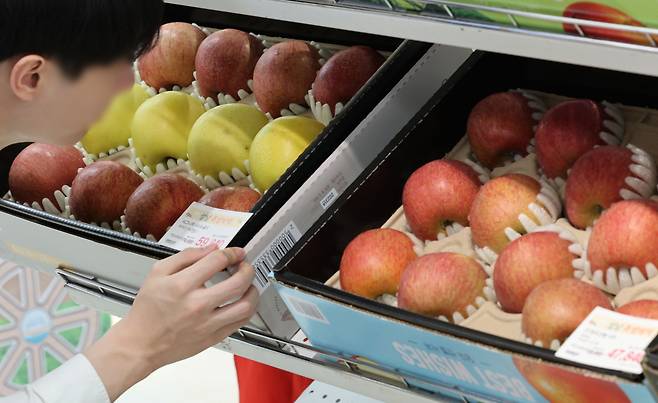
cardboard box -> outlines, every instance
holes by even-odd
[[[552,382],[550,389],[569,388],[569,393],[608,396],[609,401],[649,401],[653,398],[642,376],[581,365],[556,358],[553,351],[524,343],[514,321],[505,330],[505,318],[494,318],[495,330],[490,324],[460,326],[415,314],[337,290],[332,282],[344,248],[354,236],[367,229],[385,226],[404,228],[404,215],[392,214],[399,208],[403,185],[410,174],[425,162],[443,157],[462,141],[468,113],[479,100],[492,93],[517,88],[532,89],[545,96],[549,104],[560,100],[549,93],[576,98],[585,97],[636,106],[623,109],[629,125],[627,132],[635,142],[657,134],[653,123],[656,112],[643,106],[657,107],[656,102],[645,95],[644,87],[655,85],[652,79],[646,77],[509,56],[478,52],[467,62],[385,149],[378,158],[313,227],[279,267],[277,288],[311,343],[349,357],[362,357],[401,375],[411,385],[432,391],[439,390],[441,385],[484,399],[530,401],[561,400],[545,388]],[[650,281],[634,290],[628,289],[616,296],[621,301],[648,291],[657,293],[655,281]],[[649,150],[656,155],[655,141],[647,141],[643,146],[655,147]],[[496,312],[485,308],[483,317]]]

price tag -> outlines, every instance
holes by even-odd
[[[599,307],[596,307],[569,337],[556,353],[557,357],[592,366],[638,374],[642,373],[641,362],[644,356],[645,349],[658,334],[658,320],[653,320],[629,316]]]
[[[194,247],[203,247],[213,243],[224,249],[251,216],[253,213],[236,212],[215,208],[194,202],[190,206],[160,240],[159,244],[178,250]]]

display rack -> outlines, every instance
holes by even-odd
[[[168,3],[232,13],[262,17],[443,44],[470,49],[476,49],[649,75],[658,76],[658,48],[652,38],[658,37],[658,30],[538,14],[522,11],[463,4],[451,1],[424,0],[418,3],[440,6],[444,13],[402,10],[389,1],[383,0],[384,6],[378,7],[348,0],[326,0],[304,1],[280,0],[167,0]],[[433,402],[450,400],[446,397],[410,388],[400,376],[429,384],[436,390],[443,390],[449,395],[461,394],[463,401],[488,401],[484,396],[477,396],[407,374],[371,362],[367,366],[361,361],[310,346],[300,341],[286,340],[252,330],[244,329],[216,347],[226,351],[382,401],[408,402]],[[129,307],[131,295],[124,295],[123,304],[115,298],[104,298],[100,303],[97,295],[70,282],[69,287],[78,301],[96,306],[102,305],[106,311],[123,316]],[[583,27],[593,27],[644,34],[650,45],[639,45],[589,38],[584,35]],[[579,35],[537,30],[521,25],[519,19],[533,19],[571,24],[578,27]],[[456,9],[469,9],[498,13],[507,17],[509,24],[479,21],[457,16]]]
[[[631,26],[533,13],[524,11],[464,4],[452,1],[422,0],[416,2],[438,6],[444,10],[443,14],[406,10],[394,7],[390,1],[383,2],[387,7],[375,6],[349,0],[319,0],[309,1],[275,0],[167,0],[170,3],[240,14],[244,14],[329,27],[398,37],[428,42],[530,57],[560,62],[585,65],[621,71],[658,76],[658,50],[653,38],[658,38],[658,29]],[[583,27],[605,28],[618,32],[630,32],[644,34],[652,45],[639,45],[584,37]],[[522,18],[528,20],[547,21],[575,25],[583,36],[564,33],[543,31],[523,26],[518,21]],[[457,16],[456,9],[471,9],[508,16],[509,24],[479,21]]]

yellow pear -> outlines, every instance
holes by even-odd
[[[296,116],[280,117],[271,122],[261,129],[252,143],[250,151],[250,164],[252,180],[257,188],[263,192],[269,189],[279,178],[295,161],[318,135],[325,129],[323,124],[311,118]]]
[[[205,111],[203,104],[197,98],[181,92],[169,91],[157,95],[144,102],[136,111],[131,127],[134,151],[136,155],[144,165],[154,168],[158,163],[163,162],[166,158],[187,159],[187,142],[190,131],[194,123]]]
[[[198,173],[215,177],[221,172],[230,174],[235,167],[246,174],[247,170],[243,162],[249,158],[249,149],[256,134],[268,123],[268,119],[260,110],[253,106],[235,103],[219,106],[204,113],[193,126],[188,139],[188,154],[192,168]]]
[[[121,146],[128,146],[128,140],[131,136],[130,132],[130,128],[135,112],[140,105],[149,98],[149,95],[142,86],[135,84],[132,88],[118,95],[112,102],[99,121],[92,126],[83,138],[81,142],[86,151],[93,154],[97,154],[106,152],[111,149]]]

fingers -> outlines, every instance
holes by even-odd
[[[235,302],[217,309],[215,311],[209,322],[210,327],[218,330],[227,329],[231,333],[235,331],[242,325],[246,324],[255,313],[258,305],[259,296],[258,292],[254,286],[250,286],[244,295],[240,299]],[[234,329],[230,327],[237,325]]]
[[[185,282],[190,289],[200,287],[214,275],[230,267],[239,263],[244,259],[245,253],[242,248],[230,248],[222,250],[216,250],[208,254],[189,267],[179,272],[177,275],[181,280]]]
[[[203,248],[193,248],[187,249],[177,254],[156,262],[153,267],[153,273],[164,275],[170,275],[178,272],[183,269],[192,265],[217,249],[216,243]]]
[[[248,263],[243,261],[239,266],[237,271],[228,278],[204,290],[211,308],[218,307],[237,300],[243,297],[252,284],[255,274],[253,267]]]

